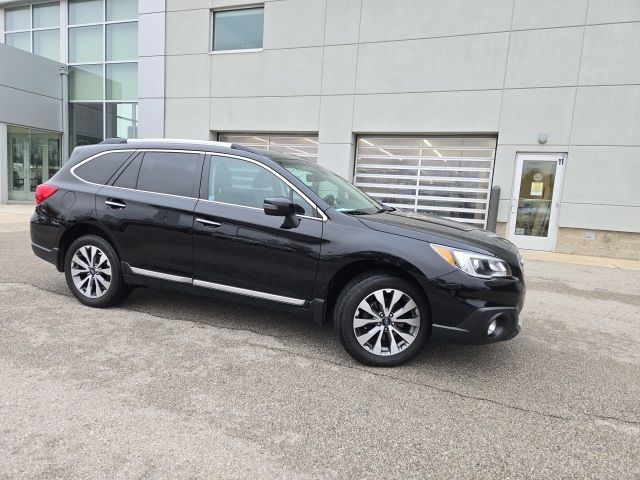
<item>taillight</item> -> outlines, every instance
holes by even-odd
[[[35,197],[36,205],[38,205],[46,200],[55,193],[58,189],[58,187],[48,184],[41,184],[36,187]]]

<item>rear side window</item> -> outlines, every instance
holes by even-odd
[[[147,191],[189,197],[193,197],[193,188],[197,171],[201,161],[201,155],[194,153],[152,152],[146,152],[142,160],[142,165],[138,176],[137,189]]]
[[[142,161],[142,155],[139,155],[137,158],[133,159],[119,175],[113,185],[117,187],[135,189],[136,187],[139,172]]]
[[[133,153],[129,151],[127,152],[110,152],[97,157],[75,168],[74,173],[79,177],[85,181],[102,185],[106,184],[114,174]]]

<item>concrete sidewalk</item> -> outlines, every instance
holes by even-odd
[[[626,270],[640,270],[640,261],[636,260],[601,257],[569,254],[543,251],[525,250],[521,250],[522,256],[527,260],[541,261],[591,266],[596,266],[608,268],[614,268]]]
[[[579,265],[595,266],[628,270],[640,270],[640,261],[569,254],[542,251],[522,250],[523,257],[527,260],[552,262]],[[29,220],[34,210],[34,204],[10,204],[6,205],[0,205],[0,232],[16,232],[29,230]]]
[[[25,231],[29,231],[29,220],[34,211],[35,204],[0,204],[0,232],[4,233]]]

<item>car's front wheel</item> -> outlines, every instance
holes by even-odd
[[[111,245],[101,237],[93,235],[87,235],[77,239],[69,246],[65,259],[65,275],[68,286],[75,297],[82,303],[92,307],[101,308],[116,305],[126,298],[129,290],[122,277],[120,264],[117,254]]]
[[[363,274],[355,278],[344,287],[336,302],[334,323],[337,334],[346,350],[357,360],[367,365],[392,367],[407,362],[423,349],[428,340],[430,332],[430,324],[427,305],[424,295],[416,285],[404,279],[384,273],[371,272]]]

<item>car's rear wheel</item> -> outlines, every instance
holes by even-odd
[[[344,287],[337,300],[335,310],[334,323],[337,334],[346,350],[357,360],[370,366],[396,366],[406,362],[422,350],[428,340],[430,332],[430,324],[427,305],[424,295],[416,285],[402,278],[383,273],[363,273]]]
[[[68,286],[75,297],[82,303],[92,307],[101,308],[116,305],[126,298],[129,290],[122,277],[120,263],[117,254],[111,245],[102,238],[94,235],[88,235],[76,239],[68,248],[65,260],[65,275]]]

